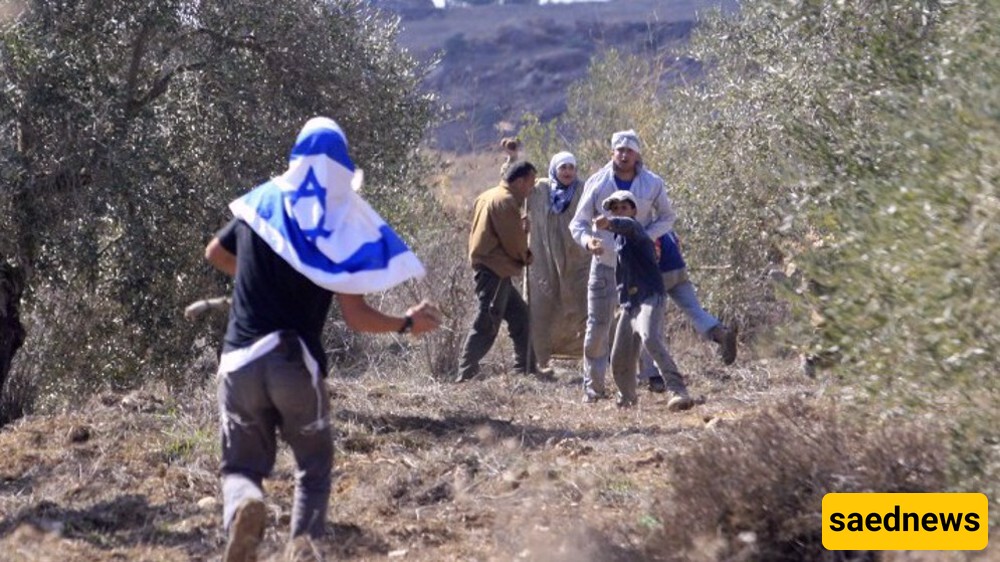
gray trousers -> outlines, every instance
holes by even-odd
[[[589,396],[599,396],[604,394],[606,389],[605,383],[610,357],[610,342],[612,323],[618,302],[614,268],[600,263],[598,259],[592,259],[588,283],[588,313],[584,343],[584,359],[583,380],[584,392]]]
[[[694,287],[687,277],[686,270],[682,269],[668,272],[662,274],[667,293],[671,300],[686,314],[693,324],[696,331],[706,339],[711,329],[720,324],[718,319],[703,309],[698,298]],[[657,374],[655,364],[644,352],[640,359],[640,371],[639,378],[645,380]]]
[[[298,337],[284,339],[276,349],[233,372],[221,373],[218,378],[218,395],[222,424],[222,462],[221,466],[224,509],[224,527],[228,529],[240,504],[247,499],[263,499],[262,479],[270,475],[275,462],[277,445],[274,430],[280,430],[282,438],[290,445],[297,466],[294,504],[291,521],[291,537],[307,534],[318,538],[324,532],[331,485],[331,473],[333,462],[333,443],[329,420],[329,399],[323,379],[314,380],[304,363]]]
[[[623,311],[619,318],[613,344],[611,361],[614,379],[623,400],[634,403],[637,399],[636,392],[636,369],[640,351],[648,354],[655,365],[658,373],[663,377],[668,390],[674,392],[682,392],[686,390],[682,377],[664,342],[663,328],[666,297],[662,295],[655,295],[642,302],[640,306],[633,306]]]
[[[478,311],[463,347],[459,367],[459,374],[469,377],[476,375],[479,371],[481,361],[492,347],[499,332],[502,321],[506,321],[509,333],[514,345],[515,359],[515,370],[519,372],[535,371],[535,361],[528,362],[529,332],[529,317],[528,306],[517,291],[509,277],[500,277],[487,268],[478,267],[475,271],[476,292],[478,303]]]

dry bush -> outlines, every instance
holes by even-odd
[[[442,323],[436,331],[415,338],[386,334],[367,334],[351,330],[343,320],[335,300],[323,333],[323,344],[328,356],[330,370],[338,376],[358,377],[365,372],[388,373],[395,378],[398,373],[414,374],[423,372],[444,380],[456,374],[459,357],[476,304],[472,271],[466,258],[467,232],[466,225],[449,216],[440,224],[418,235],[412,246],[428,272],[424,278],[408,282],[388,292],[368,295],[366,299],[373,307],[391,315],[402,315],[406,309],[424,299],[434,302],[442,312]]]
[[[821,541],[821,502],[824,494],[834,492],[927,492],[944,490],[949,451],[941,445],[941,429],[926,422],[893,420],[872,426],[832,408],[788,402],[728,429],[724,428],[700,441],[673,464],[671,486],[663,516],[666,526],[649,544],[651,559],[757,560],[840,560],[841,553],[825,551]]]
[[[467,241],[467,228],[465,222],[442,212],[443,221],[435,228],[426,231],[414,245],[427,271],[427,275],[421,280],[407,284],[403,293],[407,295],[410,301],[426,298],[436,303],[441,311],[443,320],[438,330],[421,337],[419,341],[419,357],[429,373],[438,378],[448,378],[457,372],[459,358],[471,317],[475,313],[476,301],[472,272],[466,255]]]
[[[31,412],[36,401],[38,390],[36,385],[25,376],[15,373],[5,381],[4,385],[0,390],[0,428],[12,421],[18,419]]]
[[[412,371],[415,365],[422,365],[434,378],[447,379],[456,373],[460,354],[476,305],[472,273],[467,254],[469,229],[473,203],[478,194],[497,184],[503,155],[490,153],[467,155],[439,154],[437,163],[440,173],[433,180],[436,185],[427,212],[414,230],[412,247],[428,271],[424,278],[407,284],[385,295],[386,310],[402,310],[422,299],[428,299],[436,303],[444,318],[439,329],[405,345],[406,352],[395,357],[405,362],[404,369]],[[498,337],[496,348],[502,347],[502,338]],[[385,356],[373,357],[376,361],[384,360]]]
[[[328,362],[328,371],[339,376],[357,377],[370,368],[380,367],[404,351],[398,344],[398,339],[379,334],[362,333],[349,328],[343,318],[337,299],[334,299],[323,330],[322,343]],[[387,304],[392,300],[387,293],[366,295],[366,300],[371,306],[388,314],[402,315],[405,310],[403,304]]]

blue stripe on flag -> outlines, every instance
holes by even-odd
[[[297,236],[291,237],[287,236],[287,229],[283,229],[296,252],[299,258],[304,264],[331,274],[350,273],[386,269],[390,260],[397,255],[408,252],[408,248],[388,225],[382,225],[379,229],[380,239],[363,244],[349,257],[345,261],[337,262],[333,261],[320,251],[295,229]]]
[[[348,153],[346,142],[340,131],[322,128],[318,128],[310,132],[303,138],[298,139],[291,153],[291,158],[320,155],[322,154],[339,163],[352,172],[356,169]]]
[[[409,252],[409,248],[387,224],[382,224],[378,229],[380,236],[377,240],[360,245],[357,250],[345,260],[338,262],[332,260],[320,251],[314,242],[309,241],[291,217],[282,212],[283,204],[283,193],[269,181],[244,196],[244,202],[272,227],[293,248],[295,253],[303,264],[330,274],[353,273],[387,268],[390,260],[398,255]]]

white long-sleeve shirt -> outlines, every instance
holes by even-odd
[[[577,243],[586,248],[590,240],[595,237],[601,239],[604,250],[600,256],[594,256],[604,265],[615,267],[616,261],[614,250],[613,234],[606,230],[594,231],[593,226],[593,219],[601,215],[608,215],[601,207],[602,202],[618,189],[614,179],[613,164],[610,162],[585,182],[584,192],[569,227],[573,238]],[[636,220],[643,225],[648,236],[654,241],[672,230],[676,219],[676,215],[668,198],[663,180],[659,176],[643,167],[639,167],[629,190],[636,199],[637,207]]]

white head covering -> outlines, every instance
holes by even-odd
[[[557,174],[558,169],[561,165],[569,163],[575,167],[577,163],[573,154],[567,151],[563,151],[555,154],[551,158],[548,170],[548,174],[550,178],[555,179]]]
[[[293,268],[319,286],[337,293],[362,294],[386,290],[408,279],[425,275],[424,268],[409,248],[359,194],[361,175],[349,155],[346,136],[336,122],[329,118],[317,117],[308,121],[302,129],[291,152],[287,171],[262,184],[229,205],[235,216],[243,220],[281,257]]]
[[[602,202],[602,207],[604,210],[608,210],[612,202],[630,201],[635,209],[637,207],[636,199],[630,191],[622,190],[616,190]]]
[[[615,132],[612,136],[611,141],[612,149],[615,150],[622,147],[630,148],[636,152],[641,154],[639,137],[634,130],[627,130]]]

